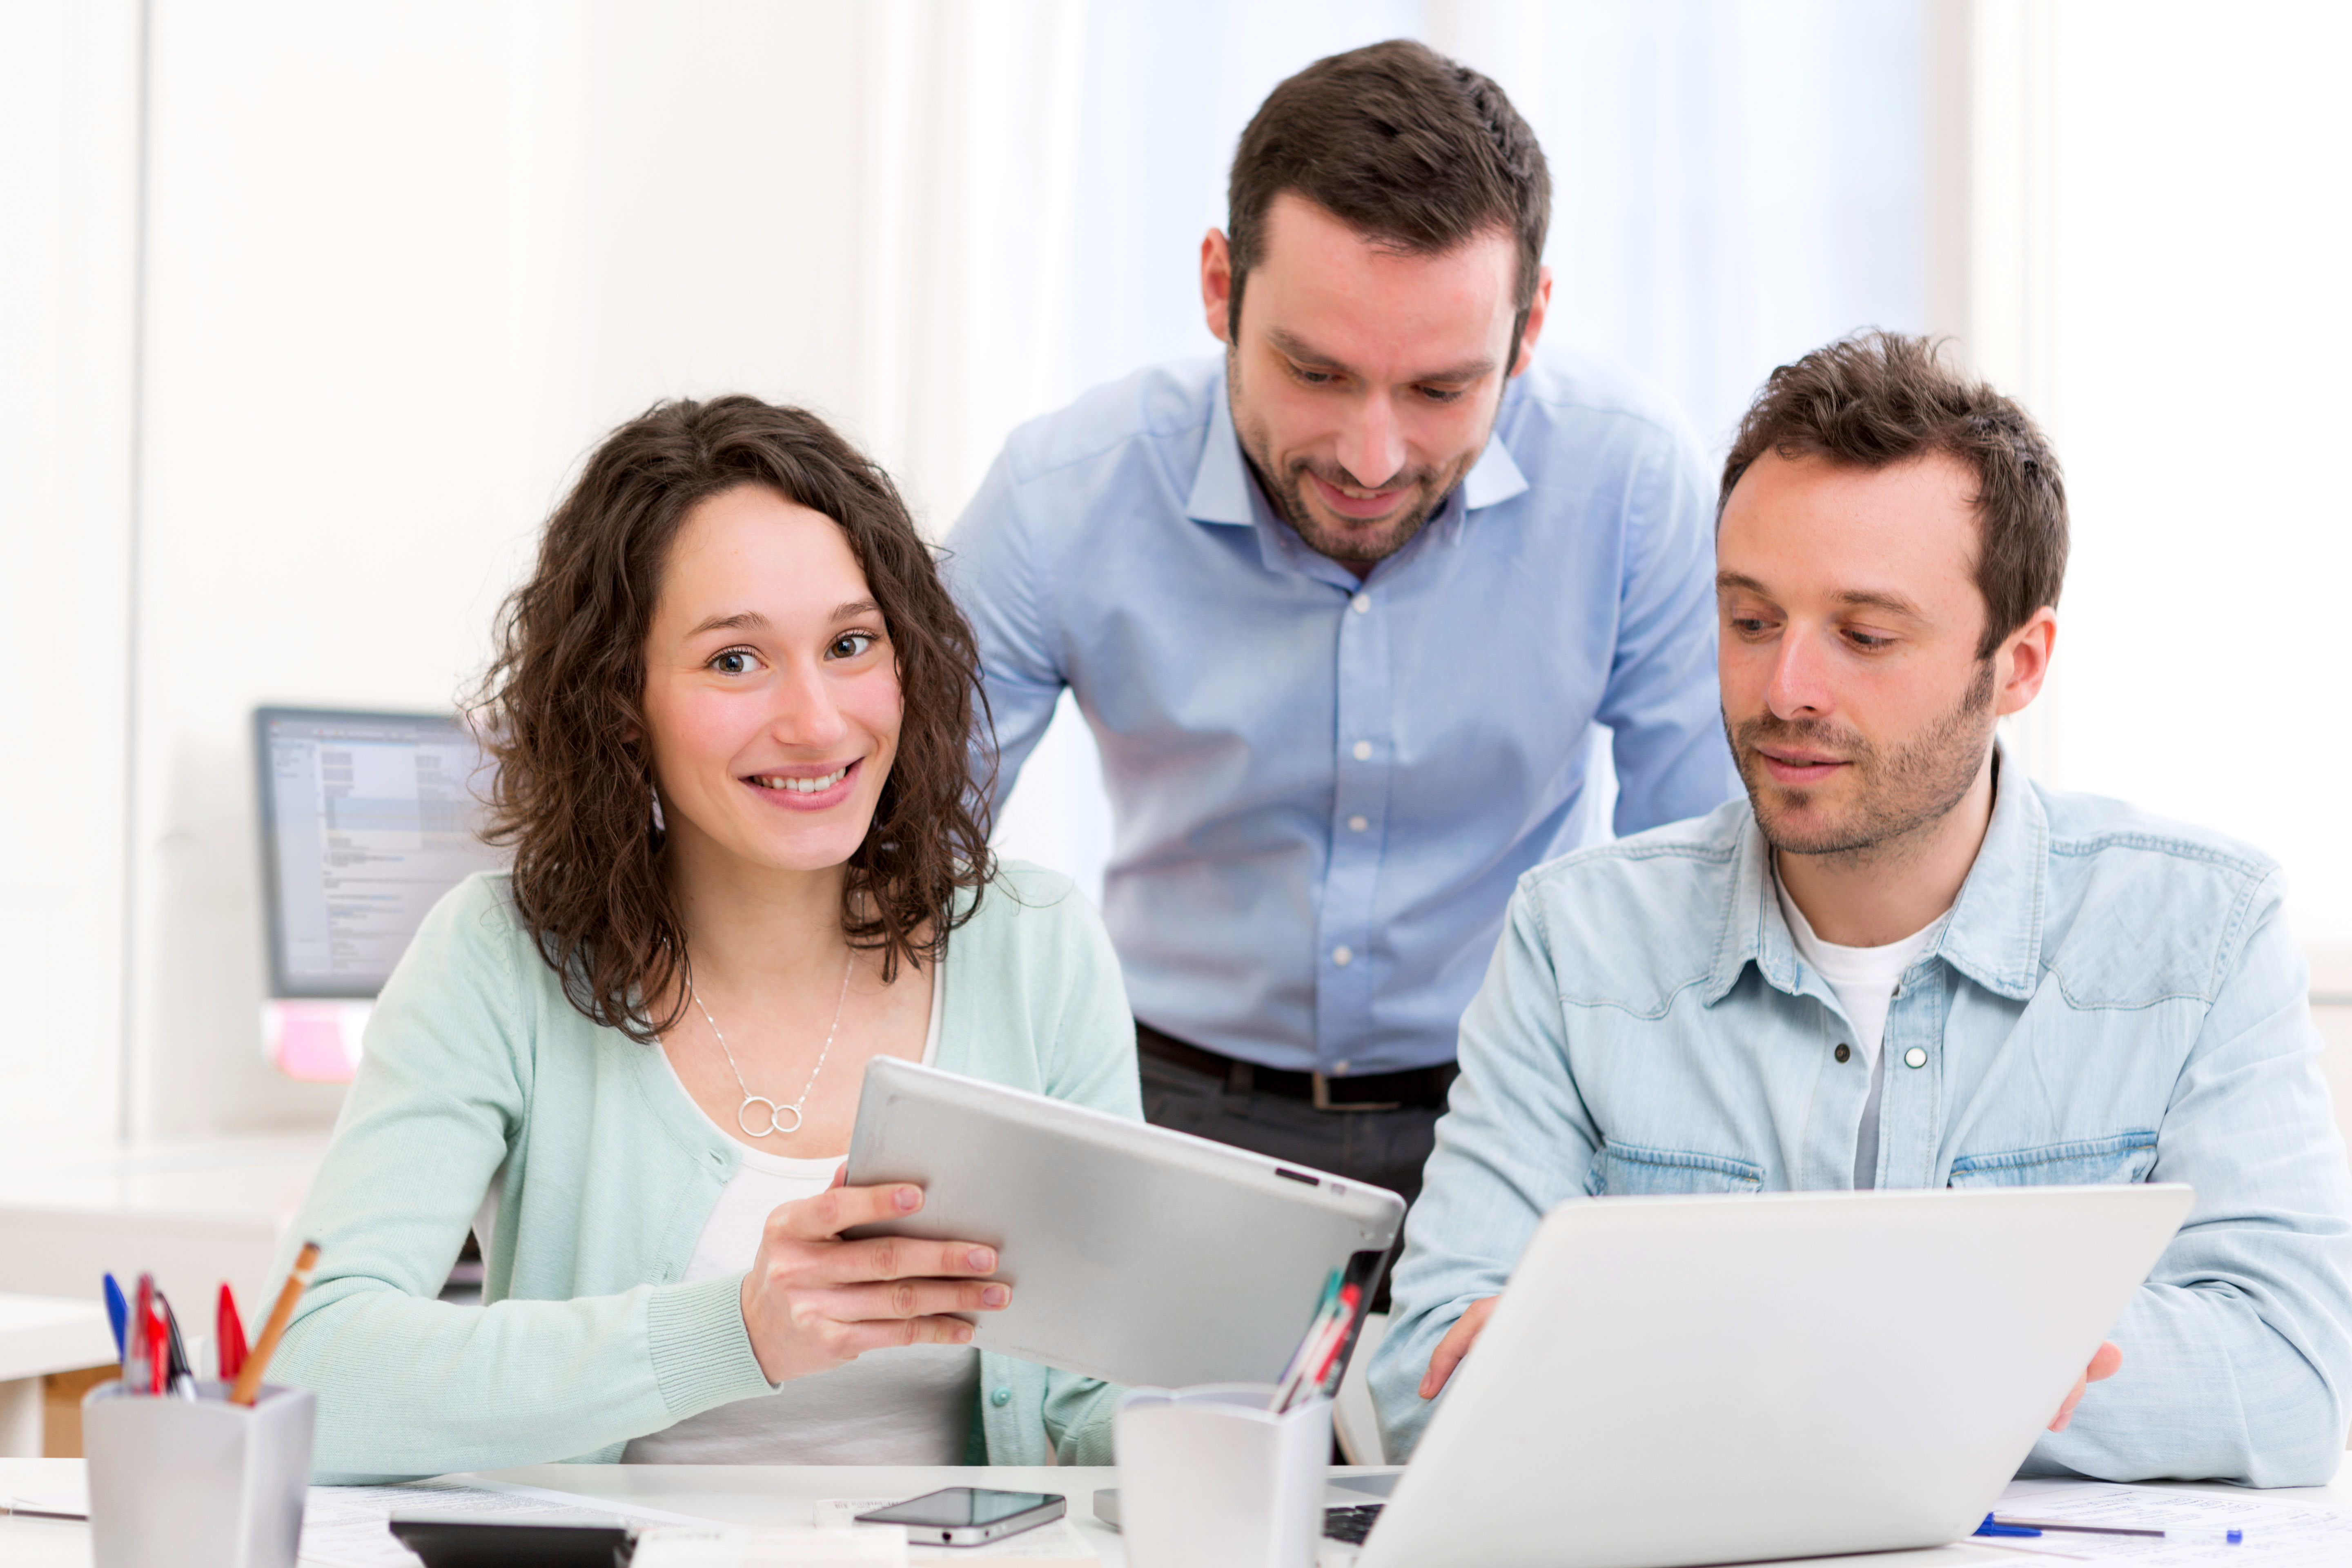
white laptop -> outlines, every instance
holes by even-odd
[[[1538,1227],[1477,1343],[1452,1379],[1416,1452],[1370,1528],[1358,1567],[1660,1568],[1926,1546],[1969,1536],[1982,1520],[2189,1212],[2194,1194],[2182,1184],[1608,1199],[1560,1205]]]

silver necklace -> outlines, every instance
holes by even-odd
[[[817,1061],[798,1099],[787,1105],[751,1093],[717,1024],[689,978],[689,992],[722,1050],[744,1098],[738,1109],[738,1125],[747,1137],[762,1138],[797,1133],[803,1122],[803,1109],[823,1068],[838,1027],[855,958],[854,949],[845,966],[835,1016]],[[753,1105],[765,1106],[769,1126],[765,1131],[752,1129],[747,1119]],[[788,1113],[795,1120],[788,1129],[781,1124],[780,1116]]]

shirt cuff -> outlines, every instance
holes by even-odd
[[[774,1391],[758,1364],[742,1316],[740,1275],[726,1275],[684,1284],[652,1288],[648,1300],[647,1331],[656,1386],[670,1414],[679,1419],[738,1399],[760,1396]]]

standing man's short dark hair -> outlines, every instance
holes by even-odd
[[[1276,87],[1241,135],[1228,179],[1228,231],[1234,282],[1229,312],[1236,337],[1246,274],[1260,256],[1263,221],[1275,196],[1287,190],[1305,196],[1361,234],[1409,254],[1439,254],[1487,229],[1511,233],[1518,253],[1514,342],[1521,335],[1535,296],[1550,214],[1550,176],[1535,134],[1495,81],[1414,40],[1398,38],[1322,58]]]

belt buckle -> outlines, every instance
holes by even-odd
[[[1313,1107],[1319,1110],[1342,1112],[1383,1111],[1402,1109],[1402,1102],[1334,1102],[1329,1099],[1328,1087],[1331,1079],[1318,1071],[1310,1073]]]

